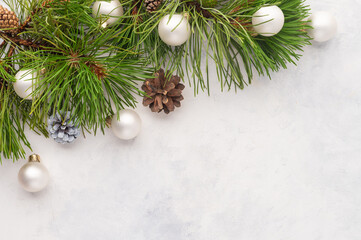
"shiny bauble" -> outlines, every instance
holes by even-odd
[[[316,12],[311,15],[309,19],[310,22],[308,24],[314,28],[308,30],[308,34],[312,37],[314,41],[319,42],[325,42],[330,40],[336,35],[338,27],[337,22],[333,15],[327,12],[321,11],[320,12]]]
[[[141,125],[142,125],[141,119],[138,114],[134,111],[130,109],[124,109],[126,110],[121,110],[119,113],[119,119],[116,114],[113,117],[111,123],[111,127],[114,134],[119,138],[123,140],[129,140],[135,138],[139,133],[141,129]]]
[[[284,25],[285,19],[283,12],[278,6],[264,6],[266,7],[261,7],[257,12],[253,14],[252,19],[252,24],[255,31],[259,34],[263,36],[270,37],[275,35],[279,33],[282,29]]]
[[[40,159],[39,155],[34,154],[29,157],[29,161],[19,170],[18,177],[19,182],[23,189],[29,192],[38,192],[42,190],[47,186],[49,179],[49,173],[45,166],[41,163],[40,164]]]
[[[37,73],[32,70],[28,69],[20,69],[15,76],[16,82],[12,83],[15,91],[20,98],[31,100],[32,98],[32,93],[34,89],[35,82],[37,77]]]
[[[98,1],[94,2],[94,4],[92,10],[93,17],[99,19],[102,24],[103,27],[110,26],[116,23],[119,19],[119,17],[123,16],[124,12],[123,8],[119,0],[111,0],[110,2],[104,1]]]
[[[171,16],[169,15],[164,16],[161,20],[158,26],[158,29],[159,35],[162,40],[162,41],[171,46],[179,46],[183,44],[190,38],[191,34],[191,28],[187,18],[184,15],[180,14],[175,14]]]

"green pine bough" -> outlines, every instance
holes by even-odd
[[[16,160],[25,156],[24,148],[32,148],[24,133],[24,128],[29,128],[47,137],[46,123],[49,116],[57,112],[72,112],[82,130],[96,134],[99,129],[103,132],[106,127],[106,118],[122,109],[136,106],[136,95],[144,96],[138,85],[159,69],[164,68],[170,73],[176,73],[183,79],[188,79],[196,94],[210,89],[208,63],[214,60],[221,90],[241,89],[250,84],[254,74],[267,75],[297,61],[304,46],[310,44],[305,20],[309,14],[309,8],[304,4],[304,0],[234,0],[204,1],[205,7],[199,0],[164,0],[157,10],[151,13],[147,11],[143,0],[120,0],[125,12],[114,25],[104,28],[98,20],[92,17],[93,0],[5,0],[9,8],[19,19],[19,27],[15,29],[0,29],[0,37],[4,40],[0,45],[1,60],[0,65],[0,157]],[[157,26],[164,15],[182,13],[188,16],[192,33],[190,39],[183,45],[176,47],[168,46],[160,39]],[[281,32],[273,37],[264,37],[255,33],[252,27],[252,15],[264,5],[277,5],[285,14],[285,23]],[[32,93],[33,100],[22,100],[14,91],[13,84],[16,80],[14,76],[19,69],[29,69],[37,73],[36,86]]]

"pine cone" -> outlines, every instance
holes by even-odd
[[[71,112],[66,112],[65,114],[61,114],[57,112],[57,113],[49,118],[48,123],[48,130],[50,135],[56,142],[64,144],[67,143],[72,143],[80,134],[80,132],[78,128],[73,122],[77,119],[71,120],[70,119]]]
[[[166,114],[175,110],[175,107],[180,107],[181,103],[180,102],[184,99],[182,95],[182,91],[185,87],[180,81],[180,77],[175,75],[172,76],[167,79],[164,71],[165,70],[161,69],[155,73],[155,78],[151,79],[146,79],[142,87],[142,90],[145,91],[148,96],[145,96],[143,100],[143,106],[149,106],[152,112],[161,112],[163,109]]]
[[[157,8],[161,5],[162,1],[163,0],[146,0],[144,1],[145,5],[145,6],[148,12],[151,13],[157,10]]]
[[[0,5],[0,30],[5,32],[12,33],[16,33],[19,25],[19,20],[14,12],[7,9]]]

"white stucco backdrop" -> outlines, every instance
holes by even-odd
[[[317,44],[305,48],[304,56],[296,67],[290,65],[288,70],[273,74],[273,81],[263,78],[255,79],[251,86],[240,92],[220,92],[214,71],[212,75],[212,95],[201,94],[195,99],[192,88],[186,88],[184,106],[168,116],[154,114],[140,104],[137,110],[143,121],[143,130],[137,139],[128,142],[117,140],[109,130],[105,134],[78,140],[74,145],[64,146],[27,131],[35,153],[40,154],[51,175],[51,182],[46,190],[35,195],[23,191],[17,181],[17,172],[26,161],[22,160],[14,164],[8,159],[0,168],[0,240],[27,240],[112,240],[116,239],[133,240],[355,240],[361,239],[361,48],[361,0],[307,0],[314,10],[325,10],[334,13],[338,20],[340,28],[337,38],[325,44]]]

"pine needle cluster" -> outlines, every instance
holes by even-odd
[[[242,89],[251,82],[254,74],[267,75],[297,61],[303,46],[310,44],[306,30],[308,26],[304,20],[310,12],[303,0],[219,0],[216,8],[204,8],[198,0],[166,0],[153,12],[148,12],[143,0],[121,0],[124,12],[115,25],[105,28],[91,15],[92,0],[6,0],[10,9],[15,12],[20,22],[19,28],[9,30],[0,28],[0,37],[4,40],[0,45],[1,60],[0,65],[0,156],[14,160],[24,157],[24,147],[31,147],[24,133],[26,127],[46,136],[46,119],[56,112],[71,112],[83,130],[96,133],[98,129],[103,131],[106,126],[106,118],[124,108],[136,106],[136,96],[144,96],[138,83],[149,77],[160,68],[165,68],[171,75],[174,71],[183,78],[188,79],[196,94],[200,91],[209,91],[210,87],[208,62],[212,61],[216,63],[219,82],[222,89]],[[170,47],[160,40],[157,28],[160,20],[166,14],[187,13],[191,27],[192,34],[190,40],[178,47]],[[255,33],[252,27],[252,15],[263,5],[278,5],[285,14],[286,20],[283,30],[274,37],[263,37]],[[32,101],[20,99],[14,91],[12,84],[15,80],[14,76],[18,70],[26,68],[39,73]]]

